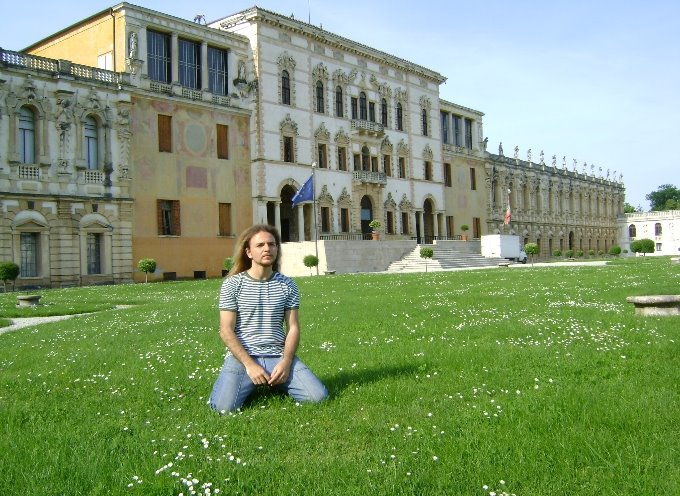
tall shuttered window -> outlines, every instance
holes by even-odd
[[[229,128],[225,125],[218,124],[216,125],[217,143],[217,158],[222,159],[229,159],[229,145],[228,132]]]
[[[159,152],[172,152],[172,116],[158,114],[158,134]]]
[[[170,35],[165,33],[156,32],[151,30],[147,30],[147,53],[148,75],[151,80],[167,83],[171,83],[171,63],[170,40]]]
[[[233,234],[232,228],[231,215],[231,203],[219,203],[218,207],[219,221],[219,236],[229,236]]]
[[[212,47],[208,47],[208,80],[210,92],[220,95],[227,95],[228,91],[228,52],[224,50]]]
[[[168,235],[177,236],[181,235],[180,214],[180,202],[176,200],[162,200],[160,198],[157,202],[158,230],[158,235]]]

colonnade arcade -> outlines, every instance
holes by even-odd
[[[550,255],[556,250],[606,251],[617,242],[616,218],[623,210],[624,193],[623,184],[618,181],[554,167],[511,159],[501,156],[489,154],[489,160],[486,165],[487,207],[487,233],[517,233],[525,242],[537,242],[541,255]],[[509,225],[503,224],[508,207],[512,213]]]

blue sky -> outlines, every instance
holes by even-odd
[[[484,112],[484,131],[489,140],[489,151],[496,152],[501,140],[506,155],[512,155],[515,146],[520,147],[520,157],[526,159],[526,151],[531,147],[533,162],[544,149],[547,164],[555,154],[559,165],[564,155],[570,170],[576,158],[579,172],[584,163],[622,174],[628,203],[649,210],[645,195],[668,183],[680,187],[680,158],[670,149],[680,133],[680,2],[673,0],[651,0],[635,3],[629,0],[515,1],[460,2],[455,0],[384,1],[258,0],[254,2],[191,2],[171,0],[140,1],[131,3],[190,20],[202,13],[209,22],[254,5],[316,24],[327,30],[435,70],[449,79],[440,88],[441,98]],[[20,50],[33,42],[115,4],[100,0],[61,0],[55,3],[40,0],[31,2],[4,2],[0,19],[0,46],[9,50]]]

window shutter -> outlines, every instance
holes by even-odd
[[[217,135],[217,157],[220,159],[229,159],[228,126],[219,124],[218,123],[216,127]]]
[[[157,199],[156,204],[157,202],[157,234],[159,235],[163,235],[163,223],[162,204],[163,200]]]
[[[180,211],[180,201],[176,200],[172,202],[172,230],[173,230],[172,234],[178,236],[182,235],[181,234]]]

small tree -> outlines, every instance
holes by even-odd
[[[425,259],[425,263],[426,271],[427,273],[427,260],[432,258],[433,256],[433,249],[429,247],[421,247],[420,252],[420,257],[424,259]]]
[[[645,253],[654,253],[655,249],[655,244],[652,239],[644,238],[645,239],[636,240],[632,242],[630,247],[632,252],[637,253],[642,253],[644,257]]]
[[[469,226],[466,224],[462,224],[460,227],[460,228],[463,233],[462,239],[463,238],[465,241],[467,238],[467,234],[466,234],[469,229]]]
[[[561,250],[557,249],[553,251],[553,256],[557,257],[561,257],[562,253]]]
[[[565,251],[565,256],[568,258],[573,258],[574,254],[574,250],[570,249]]]
[[[223,262],[223,268],[228,272],[231,270],[234,264],[233,258],[231,257],[226,257]]]
[[[369,222],[369,226],[374,232],[381,228],[381,222],[375,219],[374,219]]]
[[[532,265],[533,263],[533,257],[539,253],[539,248],[537,243],[526,243],[524,249],[525,253],[530,256],[532,260]]]
[[[609,249],[608,253],[613,256],[617,256],[621,254],[622,250],[620,246],[614,245]]]
[[[306,255],[303,259],[303,261],[304,265],[310,269],[310,275],[312,275],[312,267],[314,267],[318,266],[319,260],[318,256],[312,255]]]
[[[14,289],[14,282],[20,273],[20,267],[16,263],[9,261],[11,262],[4,262],[0,263],[0,278],[3,282],[4,288],[4,292],[7,292],[7,281],[11,280],[13,289]]]
[[[148,282],[148,273],[155,272],[157,265],[155,259],[149,258],[146,258],[139,260],[137,267],[139,270],[145,273],[145,283]]]
[[[584,255],[584,251],[582,250],[577,250],[576,252],[576,256],[579,257],[583,257]]]

